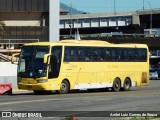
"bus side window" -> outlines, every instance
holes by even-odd
[[[138,61],[138,49],[134,49],[135,55],[135,61]]]
[[[129,49],[129,60],[132,61],[137,61],[138,60],[137,51],[136,49]]]
[[[109,49],[105,49],[105,54],[104,52],[105,57],[105,61],[110,61],[111,59],[111,50]]]
[[[72,62],[77,61],[77,48],[76,47],[72,47],[68,46],[69,47],[65,47],[64,57],[64,61]]]
[[[147,49],[143,49],[142,55],[142,59],[143,61],[147,61]]]
[[[117,51],[118,53],[117,48],[112,48],[111,53],[112,53],[111,56],[112,54],[112,59],[113,61],[117,61],[118,59]]]
[[[129,60],[128,55],[128,49],[127,48],[123,50],[123,57],[125,61],[129,61],[128,58]]]
[[[118,55],[117,53],[118,57],[118,61],[123,61],[123,59],[122,54],[123,56],[122,49],[120,47],[118,50]]]
[[[92,59],[92,49],[90,48],[86,48],[85,51],[85,61],[91,61]]]
[[[122,61],[128,61],[128,49],[124,48],[120,48],[119,51],[119,60]]]
[[[71,61],[77,61],[77,49],[73,47],[70,49],[70,57]]]
[[[99,60],[99,49],[97,48],[93,48],[93,61],[95,61]]]
[[[138,60],[141,61],[147,61],[147,50],[145,49],[138,49]]]
[[[65,48],[64,57],[64,61],[69,61],[70,60],[69,49],[67,48]]]
[[[84,55],[85,57],[85,53],[84,49],[86,48],[81,48],[81,46],[78,50],[77,57],[78,55],[78,60],[80,61],[84,61],[85,60]]]
[[[105,61],[105,56],[106,58],[105,52],[105,48],[99,48],[99,58],[97,58],[101,61]]]
[[[133,49],[129,49],[129,61],[133,61],[134,59],[134,53]]]

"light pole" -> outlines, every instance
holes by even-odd
[[[144,0],[143,1],[143,11],[144,9]]]
[[[115,0],[114,1],[114,12],[116,16],[116,7]]]
[[[72,34],[72,0],[70,2],[70,38]]]
[[[152,30],[152,10],[151,5],[149,1],[147,1],[150,7],[150,13],[151,11],[150,16],[150,30]]]

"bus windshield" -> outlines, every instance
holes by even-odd
[[[24,46],[21,51],[21,53],[18,65],[18,77],[31,78],[35,77],[35,78],[39,77],[43,77],[46,76],[47,66],[47,65],[43,63],[44,55],[48,53],[49,53],[49,46]]]

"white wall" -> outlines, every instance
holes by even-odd
[[[16,64],[12,64],[9,62],[0,62],[0,76],[16,76],[17,74],[17,65]]]
[[[9,62],[0,62],[0,83],[12,83],[12,85],[13,89],[17,89],[17,65],[13,64],[12,64]]]

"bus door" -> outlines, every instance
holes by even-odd
[[[53,46],[51,51],[50,64],[49,68],[48,77],[50,79],[54,78],[58,78],[60,71],[61,65],[62,51],[62,46]]]

